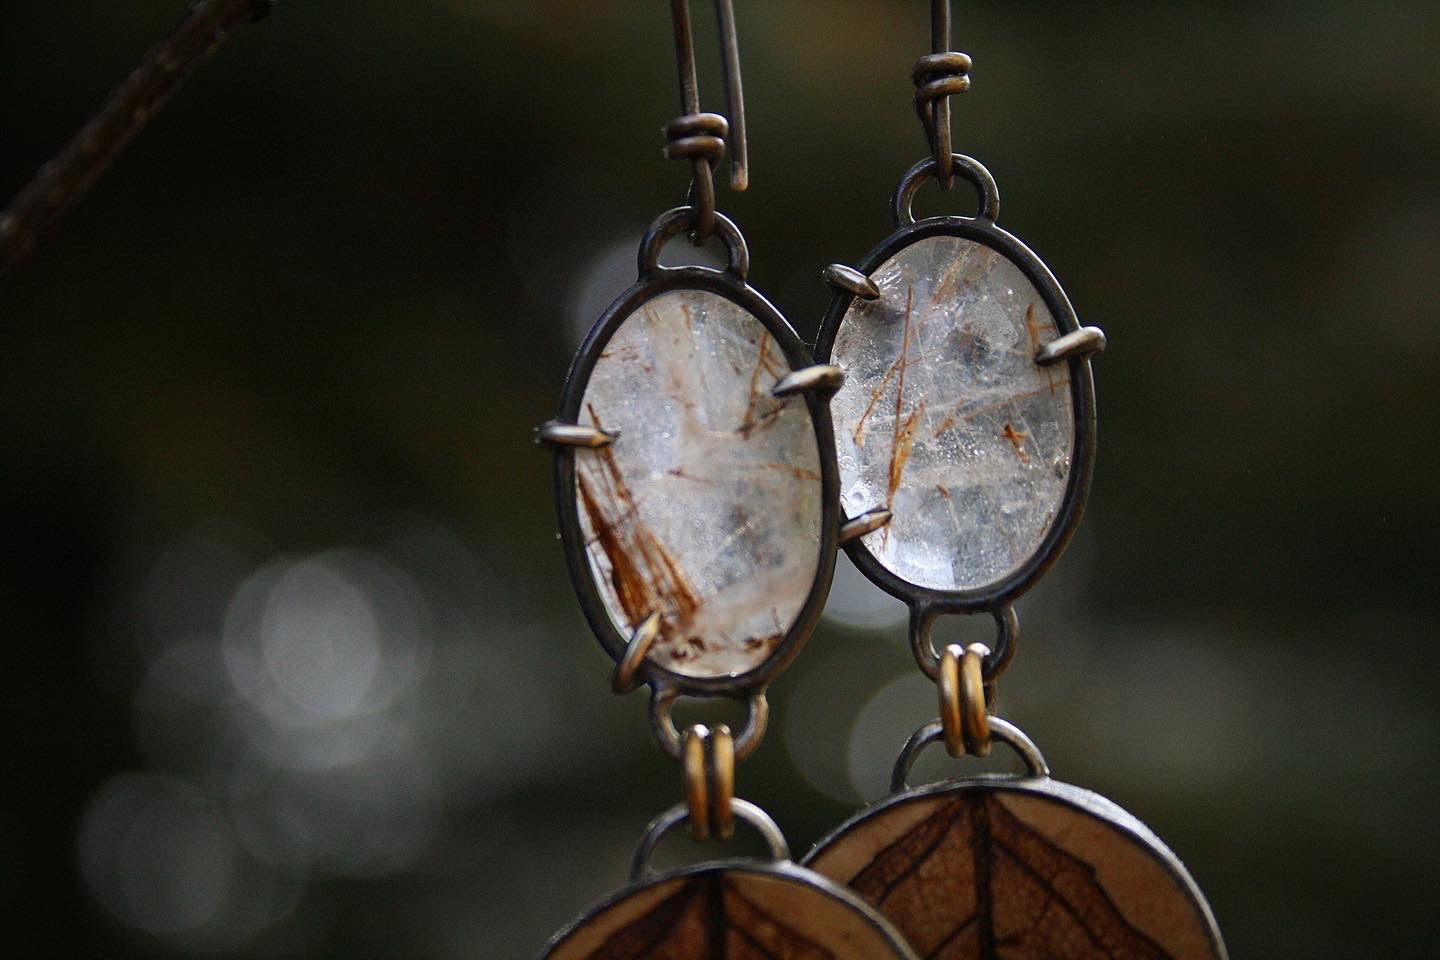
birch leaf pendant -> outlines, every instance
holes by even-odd
[[[540,960],[827,960],[914,960],[894,930],[856,896],[806,870],[787,864],[705,865],[626,890],[591,911],[582,921],[560,933]]]
[[[853,892],[790,860],[788,846],[774,821],[754,806],[736,799],[734,814],[756,828],[771,850],[768,860],[734,859],[708,862],[656,874],[646,865],[660,839],[690,816],[684,803],[657,817],[647,828],[633,860],[630,886],[595,906],[559,932],[541,952],[539,960],[919,960],[888,920]]]
[[[1208,904],[1182,863],[1146,825],[1114,803],[1090,791],[1053,780],[1034,745],[1018,731],[1006,736],[1031,767],[1026,777],[983,775],[907,789],[903,779],[917,749],[929,741],[915,739],[902,755],[891,796],[861,812],[818,843],[802,862],[818,872],[850,888],[892,921],[919,955],[937,960],[1051,960],[1058,957],[1091,960],[1226,960],[1225,948]]]

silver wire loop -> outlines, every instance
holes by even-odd
[[[674,688],[655,690],[650,705],[650,715],[652,730],[661,749],[674,760],[684,760],[682,736],[674,723],[673,714],[674,706],[680,695]],[[751,693],[746,701],[746,717],[739,734],[734,736],[734,758],[737,762],[748,757],[758,745],[768,726],[769,707],[763,689]]]
[[[693,178],[686,200],[694,212],[692,239],[697,246],[705,243],[715,228],[717,218],[713,174],[725,151],[727,137],[731,137],[731,188],[743,192],[748,186],[748,152],[741,76],[732,0],[715,0],[726,93],[727,118],[718,114],[701,112],[693,37],[688,0],[672,0],[672,15],[682,114],[663,128],[667,139],[664,155],[668,158],[691,160]]]
[[[642,279],[651,274],[680,268],[663,267],[659,263],[659,255],[665,244],[675,236],[694,227],[696,214],[693,208],[687,206],[674,208],[660,215],[648,228],[641,242],[638,259],[639,274]],[[723,241],[727,249],[729,261],[726,270],[742,282],[747,278],[749,267],[748,247],[737,226],[722,214],[714,213],[714,231]]]
[[[650,859],[656,847],[665,834],[688,819],[690,813],[684,802],[670,808],[654,819],[646,828],[632,861],[630,876],[632,882],[643,880],[652,873],[648,865]],[[757,830],[766,844],[774,861],[783,862],[790,860],[790,851],[783,834],[773,819],[756,805],[736,797],[732,802],[734,815]]]
[[[1008,666],[1015,653],[1019,632],[1018,615],[1010,604],[990,611],[996,622],[997,636],[982,664],[984,682],[991,685]],[[933,680],[939,680],[941,657],[930,638],[934,623],[946,610],[918,605],[912,606],[909,629],[911,646],[917,662],[924,673]]]
[[[977,217],[994,223],[998,215],[999,202],[998,189],[994,179],[984,166],[972,158],[957,153],[951,155],[954,172],[969,182],[976,188],[979,198]],[[937,161],[931,157],[916,163],[903,175],[894,195],[892,207],[892,218],[896,226],[905,226],[916,223],[912,210],[913,198],[929,175],[937,175]]]
[[[919,58],[912,69],[912,78],[915,85],[914,105],[936,163],[937,180],[942,190],[947,191],[952,188],[954,167],[951,143],[949,96],[969,91],[972,62],[968,55],[948,49],[951,42],[950,0],[931,0],[931,27],[932,53]]]
[[[1038,748],[1031,739],[1012,723],[1001,718],[992,716],[989,720],[991,737],[1007,744],[1020,756],[1027,769],[1026,776],[1034,778],[1048,778],[1050,774],[1049,768]],[[890,787],[892,794],[908,789],[908,777],[919,754],[926,746],[945,737],[940,719],[924,725],[914,732],[903,747],[893,770]]]

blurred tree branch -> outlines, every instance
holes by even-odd
[[[19,191],[0,215],[0,276],[4,275],[48,232],[101,175],[168,98],[197,69],[233,27],[262,18],[272,7],[275,0],[195,0],[176,29],[147,53],[143,61],[114,92],[99,112]]]

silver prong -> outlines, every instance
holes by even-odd
[[[891,521],[893,514],[891,510],[882,507],[872,509],[842,523],[839,530],[838,541],[842,545],[879,529]]]
[[[1086,326],[1055,339],[1038,350],[1035,356],[1035,362],[1041,366],[1050,366],[1076,356],[1085,357],[1103,352],[1107,344],[1106,336],[1100,328],[1093,326]]]
[[[620,434],[607,432],[591,426],[564,423],[556,420],[544,422],[536,431],[536,442],[541,444],[587,448],[598,448],[606,446],[613,442]]]
[[[833,263],[824,268],[822,274],[825,282],[833,288],[843,292],[847,292],[864,300],[875,300],[881,297],[880,290],[871,279],[859,271],[843,264]]]
[[[636,674],[649,649],[659,634],[660,618],[660,611],[651,611],[635,629],[621,658],[617,663],[611,679],[612,690],[620,694],[628,693],[636,687]]]
[[[792,371],[780,379],[771,390],[772,396],[780,398],[803,392],[815,390],[837,390],[844,384],[844,373],[838,366],[832,365],[818,364]]]

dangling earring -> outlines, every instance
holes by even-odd
[[[620,693],[648,684],[652,727],[662,749],[682,765],[685,800],[650,823],[635,856],[632,885],[589,911],[553,938],[541,955],[558,960],[758,955],[913,960],[913,955],[881,916],[844,888],[791,862],[782,835],[764,811],[733,796],[734,764],[755,749],[766,727],[765,687],[810,634],[828,592],[836,552],[837,483],[828,405],[839,371],[812,364],[804,345],[776,309],[746,283],[749,252],[737,227],[716,211],[712,177],[728,132],[734,132],[734,187],[745,186],[743,112],[731,2],[717,0],[731,119],[699,111],[687,0],[672,0],[684,114],[668,126],[667,156],[691,159],[695,175],[688,205],[665,212],[650,227],[641,243],[638,281],[618,298],[589,332],[568,375],[558,418],[540,428],[539,440],[554,445],[559,524],[570,571],[589,625],[615,662],[612,685]],[[736,816],[760,830],[772,860],[724,860],[653,875],[646,863],[664,833],[686,821],[694,838],[729,837]],[[679,696],[728,697],[746,703],[745,727],[734,737],[726,726],[675,728],[671,710]],[[729,249],[726,269],[660,266],[660,247],[684,231],[700,244],[714,231]]]
[[[992,714],[995,681],[1014,654],[1019,624],[1012,603],[1048,569],[1068,541],[1083,510],[1094,449],[1094,403],[1089,358],[1106,344],[1100,329],[1080,326],[1069,302],[1044,263],[996,223],[998,196],[994,180],[978,161],[951,152],[947,97],[969,88],[970,57],[949,50],[949,0],[933,0],[931,52],[914,66],[915,102],[934,154],[905,173],[895,194],[892,211],[897,230],[855,268],[832,264],[825,276],[836,292],[818,335],[816,358],[839,365],[846,378],[832,402],[848,554],[869,579],[911,607],[910,639],[920,668],[938,684],[941,716],[912,735],[895,766],[891,796],[861,813],[819,843],[804,861],[879,906],[923,956],[953,958],[1070,956],[1224,958],[1225,950],[1209,908],[1180,861],[1140,822],[1097,794],[1053,780],[1035,745],[1017,728]],[[1012,746],[1026,762],[1024,777],[981,776],[908,789],[905,779],[919,750],[941,739],[952,756],[987,755],[993,737]],[[932,175],[947,190],[957,174],[978,189],[977,216],[913,219],[913,194]],[[930,630],[942,613],[988,613],[998,625],[994,643],[934,650]]]

